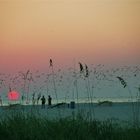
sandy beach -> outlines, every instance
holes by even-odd
[[[75,104],[75,108],[71,108],[68,104],[63,104],[59,106],[55,106],[55,105],[50,106],[46,105],[44,109],[40,106],[42,105],[21,105],[12,107],[6,106],[0,107],[0,114],[1,118],[5,116],[5,115],[9,115],[16,112],[22,112],[28,114],[35,114],[40,117],[46,117],[49,119],[55,119],[60,118],[71,117],[78,114],[79,112],[83,117],[87,117],[87,118],[91,116],[98,120],[116,119],[124,121],[131,121],[133,118],[133,112],[132,103],[112,103],[112,105],[107,104],[99,105],[96,103],[92,104],[86,103],[81,103],[79,104]],[[138,113],[139,109],[138,107],[135,107],[135,111]]]

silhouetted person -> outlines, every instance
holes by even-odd
[[[50,95],[48,97],[48,104],[49,106],[53,103],[51,103],[52,99]]]
[[[41,99],[42,103],[42,108],[45,108],[46,98],[45,100],[44,94]]]

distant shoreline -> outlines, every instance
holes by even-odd
[[[75,101],[75,105],[76,105],[80,104],[78,105],[85,104],[90,104],[97,105],[102,102],[106,101],[111,103],[114,104],[126,104],[131,103],[129,104],[134,103],[140,103],[140,101],[132,101],[134,102],[130,101],[118,101],[104,100],[105,101],[95,102],[90,103],[92,102],[82,102],[76,103]],[[31,104],[25,104],[17,103],[13,103],[11,104],[6,104],[0,105],[0,107],[8,106],[12,105],[10,106],[14,105],[27,106],[41,106],[41,104],[36,105],[38,104],[36,104],[34,105],[30,103]],[[60,102],[59,104],[63,103],[68,105],[71,103],[69,102]],[[52,103],[52,107],[54,105],[58,105],[55,103],[53,105]],[[44,104],[47,106],[48,106],[48,104]],[[107,104],[109,103],[104,103]]]

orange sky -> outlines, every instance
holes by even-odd
[[[140,54],[139,56],[140,48],[140,0],[0,0],[0,67],[1,71],[8,70],[6,71],[13,70],[30,68],[43,69],[47,69],[48,65],[48,61],[50,57],[53,58],[59,67],[67,65],[72,65],[74,59],[77,61],[82,61],[85,63],[113,63],[117,64],[119,63],[126,64],[124,63],[132,64],[134,63],[139,64]]]

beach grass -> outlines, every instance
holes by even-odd
[[[37,116],[33,114],[28,115],[30,114],[19,113],[15,113],[15,114],[10,115],[0,120],[0,140],[12,140],[10,139],[19,140],[139,140],[140,138],[140,127],[135,127],[129,124],[124,126],[120,123],[118,121],[116,122],[112,120],[100,121],[95,120],[85,119],[79,113],[77,116],[73,117],[64,118],[51,120],[46,118],[42,118]]]

